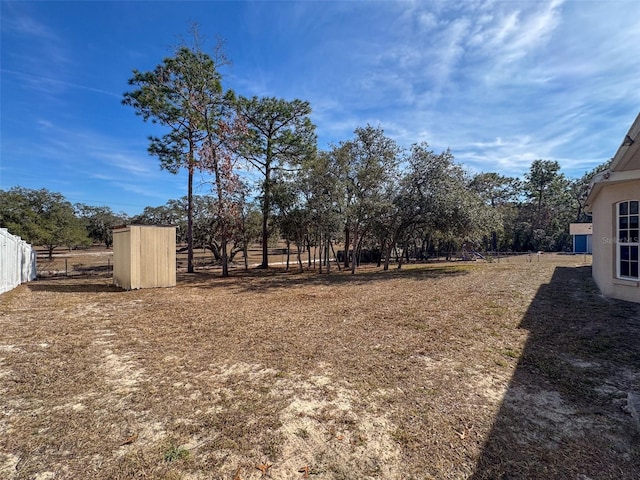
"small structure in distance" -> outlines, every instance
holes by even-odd
[[[573,254],[592,254],[593,223],[570,223],[569,232],[572,237],[573,242]]]

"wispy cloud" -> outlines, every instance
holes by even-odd
[[[29,15],[22,11],[16,11],[10,3],[5,3],[4,7],[12,10],[11,15],[6,15],[2,23],[4,29],[21,35],[40,39],[44,41],[51,41],[58,42],[60,39],[59,35],[52,29],[32,16]]]
[[[2,19],[2,25],[3,35],[15,36],[21,40],[19,48],[3,54],[9,57],[21,57],[22,63],[34,69],[42,68],[43,64],[66,65],[72,63],[72,54],[66,46],[64,39],[59,33],[29,13],[28,4],[26,6],[18,3],[3,2],[3,9],[7,9]]]
[[[90,155],[94,158],[102,160],[105,168],[116,171],[129,176],[148,178],[156,176],[158,168],[151,168],[150,159],[145,159],[143,161],[137,153],[125,152],[118,152],[113,145],[108,144],[103,147],[90,146],[88,149]]]
[[[27,83],[32,88],[41,92],[51,92],[52,87],[58,91],[60,87],[76,89],[97,93],[121,99],[122,95],[117,93],[94,87],[65,81],[60,79],[38,75],[6,69],[0,69],[0,73],[11,75]]]
[[[127,182],[119,181],[114,182],[114,184],[124,191],[133,193],[141,196],[146,198],[144,199],[154,199],[159,200],[163,203],[167,201],[167,194],[165,190],[161,189],[148,185],[142,185],[138,183]]]
[[[148,26],[132,20],[149,6],[138,2],[85,2],[76,5],[63,2],[53,8],[49,2],[4,2],[2,8],[2,140],[3,178],[25,178],[32,184],[37,171],[47,182],[88,183],[85,192],[94,187],[128,198],[176,198],[184,194],[187,179],[160,171],[157,159],[147,156],[146,135],[155,127],[138,120],[117,101],[133,68],[148,69],[160,62],[191,17],[217,12],[202,29],[212,39],[220,28],[228,34],[227,52],[234,63],[223,72],[223,85],[239,94],[309,100],[318,130],[320,148],[351,138],[355,128],[369,123],[378,126],[404,146],[425,140],[436,152],[450,147],[457,160],[472,169],[521,176],[537,157],[559,161],[567,175],[579,175],[611,156],[639,109],[640,31],[633,19],[640,17],[640,1],[597,2],[593,1],[406,0],[379,2],[261,2],[189,3],[161,2]],[[104,23],[96,22],[89,38],[78,20],[97,17],[104,12]]]
[[[459,161],[479,169],[497,168],[515,175],[523,174],[535,158],[561,159],[569,174],[576,174],[605,160],[619,139],[606,137],[624,127],[613,124],[594,130],[603,118],[614,119],[616,111],[630,123],[629,114],[640,102],[636,73],[640,70],[640,29],[617,19],[640,13],[640,4],[634,2],[598,4],[552,0],[539,2],[465,2],[463,6],[452,2],[400,2],[386,12],[386,23],[376,23],[377,18],[362,18],[374,38],[369,44],[356,43],[360,47],[340,73],[347,80],[359,71],[361,82],[342,82],[338,103],[347,108],[323,109],[318,123],[323,134],[334,135],[348,125],[372,118],[366,106],[374,104],[380,124],[403,144],[425,140],[437,149],[451,147]],[[312,103],[331,105],[331,100],[318,91]],[[323,47],[326,57],[336,53],[328,44]],[[610,110],[605,116],[601,110],[606,106]],[[362,31],[355,36],[363,40]]]
[[[125,144],[117,138],[85,128],[61,127],[47,119],[38,119],[34,133],[38,139],[37,146],[32,146],[29,151],[21,154],[12,151],[10,156],[22,156],[29,159],[21,168],[24,172],[13,171],[13,178],[23,178],[25,183],[29,184],[39,180],[40,186],[54,190],[61,189],[67,191],[73,187],[73,201],[83,203],[97,203],[143,207],[149,203],[162,204],[169,198],[181,197],[186,189],[186,180],[183,175],[174,175],[161,171],[157,160],[146,154],[146,144]],[[111,197],[115,197],[114,201],[106,201]]]
[[[39,126],[40,152],[44,158],[61,160],[63,165],[70,169],[84,171],[87,176],[92,177],[96,175],[114,176],[121,179],[123,175],[128,178],[149,179],[158,176],[159,168],[153,159],[148,156],[141,156],[138,149],[128,148],[122,145],[119,140],[98,132],[79,128],[60,127],[45,119],[41,119],[37,122]]]

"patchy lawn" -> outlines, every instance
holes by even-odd
[[[355,276],[337,272],[327,275],[253,271],[222,280],[207,272],[180,276],[177,288],[124,292],[111,286],[108,277],[56,278],[32,282],[0,296],[0,479],[146,478],[163,479],[472,479],[636,479],[640,477],[640,436],[625,409],[627,392],[640,389],[640,306],[599,297],[582,256],[544,256],[492,262],[408,265],[401,271],[362,270]]]

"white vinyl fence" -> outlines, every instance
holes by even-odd
[[[0,294],[8,291],[14,288],[20,284],[35,279],[37,274],[36,265],[36,252],[32,250],[31,245],[27,243],[19,237],[12,235],[4,228],[0,228]]]

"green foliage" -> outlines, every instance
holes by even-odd
[[[237,104],[239,115],[247,128],[247,132],[239,147],[240,153],[262,176],[261,186],[262,220],[262,243],[263,253],[262,268],[268,268],[269,219],[272,213],[272,190],[274,182],[274,174],[298,167],[304,160],[313,156],[316,148],[315,128],[309,117],[311,110],[309,103],[299,100],[288,101],[270,97],[260,98],[256,97],[250,98],[239,97]]]
[[[144,120],[159,124],[168,128],[168,132],[161,137],[150,136],[149,154],[159,157],[163,169],[176,173],[182,168],[192,169],[197,167],[195,153],[198,143],[205,139],[201,109],[207,106],[211,95],[218,96],[222,94],[221,79],[213,59],[204,52],[183,46],[176,50],[173,57],[166,58],[154,70],[147,72],[133,71],[133,76],[129,81],[129,85],[137,88],[124,94],[123,104],[133,107],[138,115],[142,116]]]
[[[341,213],[344,209],[344,196],[341,192],[341,182],[339,177],[340,167],[336,160],[335,152],[321,152],[305,160],[296,178],[296,182],[299,186],[307,212],[309,224],[309,235],[317,239],[321,236],[332,239],[339,236],[343,227]]]
[[[131,223],[135,224],[150,225],[171,225],[176,227],[176,242],[181,243],[186,242],[187,238],[186,234],[187,230],[187,197],[175,200],[169,200],[165,205],[154,207],[149,206],[145,207],[142,213],[131,218]],[[196,197],[194,197],[194,205],[196,201]]]
[[[523,249],[554,251],[560,251],[569,247],[570,241],[568,231],[570,222],[574,220],[575,207],[569,190],[570,182],[560,171],[560,166],[558,162],[546,160],[535,160],[532,164],[529,172],[525,176],[525,182],[523,186],[523,192],[529,201],[522,205],[519,211],[519,222],[522,227]]]
[[[574,205],[576,206],[575,222],[587,222],[591,221],[591,216],[584,211],[585,203],[591,180],[595,175],[609,168],[612,160],[609,160],[587,172],[581,177],[570,182],[570,193],[573,198]]]
[[[368,235],[381,240],[380,248],[385,248],[390,244],[389,235],[396,227],[394,220],[397,217],[393,200],[397,187],[401,150],[394,140],[386,136],[382,128],[368,125],[363,128],[355,128],[353,139],[340,144],[335,154],[339,167],[338,173],[342,190],[342,202],[346,236],[351,240],[351,249],[355,260],[351,265],[352,273],[355,273],[359,253]]]
[[[134,71],[129,83],[135,89],[124,94],[123,104],[130,106],[146,121],[150,120],[167,128],[167,133],[160,137],[150,136],[149,154],[159,157],[161,167],[174,174],[184,167],[188,171],[186,239],[188,252],[188,272],[193,272],[193,175],[196,170],[210,172],[214,177],[218,221],[221,226],[220,249],[223,265],[223,276],[227,276],[227,245],[230,223],[238,219],[240,210],[229,205],[230,197],[238,192],[240,181],[233,171],[233,157],[244,129],[243,123],[235,113],[235,96],[232,91],[224,92],[218,67],[226,62],[218,44],[214,58],[200,50],[197,28],[194,27],[194,47],[182,46],[176,49],[173,56],[166,58],[154,70],[147,72]]]
[[[192,208],[193,175],[197,166],[196,153],[198,146],[205,138],[202,119],[198,108],[205,108],[206,102],[205,92],[212,90],[216,92],[221,91],[220,80],[213,61],[208,55],[183,46],[176,50],[174,57],[165,58],[153,71],[145,72],[135,70],[128,84],[136,89],[124,94],[123,104],[133,107],[137,115],[142,116],[144,120],[159,124],[167,128],[168,132],[161,137],[150,136],[149,154],[159,157],[161,167],[175,174],[182,168],[186,168],[188,172],[188,204],[187,215],[188,271],[193,273]]]
[[[82,221],[76,217],[73,206],[59,193],[51,192],[45,189],[33,190],[20,187],[16,187],[6,191],[0,191],[0,225],[34,245],[41,245],[47,247],[51,258],[54,249],[59,246],[74,247],[87,246],[91,243]]]
[[[523,182],[494,173],[484,173],[476,175],[469,185],[471,189],[478,193],[485,203],[492,206],[499,215],[500,219],[497,230],[492,233],[492,241],[498,249],[519,251],[536,250],[557,251],[570,250],[571,242],[568,229],[571,222],[585,222],[591,219],[584,211],[584,202],[591,179],[595,174],[608,168],[609,162],[602,164],[578,179],[569,180],[561,172],[558,162],[547,160],[534,160]]]
[[[75,210],[82,221],[89,237],[92,241],[102,243],[108,248],[112,245],[113,241],[112,229],[114,226],[126,224],[128,220],[128,216],[123,213],[115,215],[110,208],[106,206],[91,206],[78,203],[74,205]]]
[[[416,245],[421,244],[422,256],[427,243],[437,250],[453,250],[453,245],[471,241],[475,244],[479,244],[483,238],[499,228],[500,220],[498,212],[487,204],[473,188],[469,188],[469,180],[465,171],[454,162],[453,155],[448,150],[438,154],[429,149],[426,143],[413,145],[407,163],[407,171],[402,181],[400,193],[395,202],[401,206],[405,231],[403,232],[405,248],[410,244]]]
[[[178,446],[173,443],[171,443],[168,447],[163,453],[163,458],[165,462],[174,462],[180,460],[184,460],[189,458],[190,454],[189,450]]]
[[[474,176],[469,184],[469,188],[477,194],[487,204],[493,207],[497,207],[508,204],[517,200],[521,192],[522,186],[521,182],[517,179],[510,177],[506,177],[494,172],[480,173]]]

